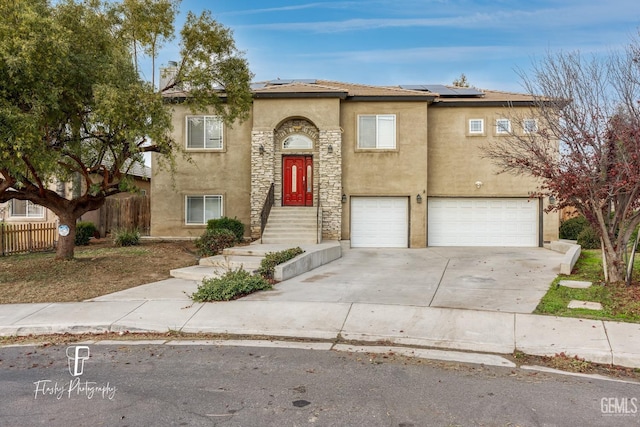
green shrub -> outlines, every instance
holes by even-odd
[[[79,221],[76,225],[75,245],[81,246],[88,245],[91,237],[93,237],[97,230],[96,226],[91,222],[85,221]]]
[[[267,280],[260,276],[251,274],[241,268],[237,270],[230,270],[221,277],[204,279],[198,289],[190,297],[197,302],[220,301],[227,301],[239,298],[257,291],[262,290],[271,289],[271,286]]]
[[[119,229],[114,232],[113,238],[115,246],[134,246],[140,244],[140,234],[137,229],[131,230],[123,229]]]
[[[271,252],[266,254],[264,259],[261,261],[261,265],[257,272],[263,277],[267,279],[273,279],[275,266],[281,264],[294,258],[304,252],[300,247],[296,247],[277,252]]]
[[[598,249],[601,247],[600,238],[598,234],[590,227],[586,227],[581,231],[577,237],[577,243],[584,249]]]
[[[207,230],[215,230],[226,229],[232,231],[236,237],[237,241],[242,241],[243,239],[245,226],[241,221],[235,218],[222,217],[218,219],[212,219],[207,222]]]
[[[198,253],[202,256],[212,256],[220,253],[223,249],[234,246],[236,242],[236,235],[231,230],[225,229],[217,229],[213,230],[206,230],[202,236],[195,240],[195,245],[198,249]]]
[[[578,235],[582,232],[584,228],[589,226],[588,222],[584,216],[580,216],[569,219],[562,222],[559,229],[559,236],[561,239],[576,240],[578,239]]]

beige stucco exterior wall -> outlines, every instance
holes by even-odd
[[[427,102],[344,102],[341,113],[341,123],[344,131],[342,148],[343,166],[343,192],[347,197],[347,203],[343,204],[342,223],[342,239],[350,239],[350,198],[358,196],[400,196],[409,198],[409,247],[426,247],[426,217],[427,209],[426,198],[428,175],[428,163]],[[396,114],[396,150],[358,150],[357,145],[357,124],[358,116],[364,114]],[[419,204],[416,200],[419,193],[424,201]]]
[[[428,187],[427,192],[429,197],[526,197],[538,188],[538,183],[534,178],[525,176],[516,176],[509,174],[498,174],[498,168],[492,164],[490,160],[483,158],[482,147],[487,145],[492,138],[504,138],[496,134],[495,122],[499,118],[508,118],[507,114],[503,109],[495,107],[452,107],[432,106],[429,111],[429,141],[428,154],[429,158]],[[558,240],[559,213],[543,214],[543,241]],[[469,119],[484,119],[485,131],[483,135],[468,135]],[[523,107],[523,114],[527,115],[528,107]],[[476,182],[482,182],[480,188],[476,187]],[[544,207],[548,206],[548,200],[544,200]]]
[[[277,99],[269,98],[254,98],[251,119],[224,129],[224,150],[190,151],[191,163],[178,155],[174,179],[165,171],[160,171],[157,156],[152,156],[153,175],[150,189],[154,196],[151,206],[151,236],[200,236],[206,226],[185,225],[185,195],[223,195],[223,215],[238,218],[246,225],[246,236],[259,234],[259,215],[270,184],[280,182],[282,148],[280,131],[287,128],[289,122],[299,120],[312,126],[317,134],[313,149],[296,154],[313,154],[315,185],[320,184],[320,198],[323,208],[323,230],[325,239],[350,239],[350,199],[359,196],[393,196],[409,198],[409,245],[414,248],[427,246],[428,197],[526,197],[538,187],[532,178],[497,175],[497,169],[487,160],[482,158],[482,147],[492,138],[496,138],[494,124],[501,112],[500,108],[480,107],[445,107],[430,105],[426,102],[359,101],[309,97]],[[396,114],[396,150],[357,150],[357,119],[360,114]],[[186,107],[176,105],[173,120],[175,140],[184,147],[186,118],[190,113]],[[543,241],[558,239],[559,214],[543,214]],[[485,120],[485,134],[481,136],[468,136],[468,119],[481,118]],[[347,195],[347,203],[341,203],[341,194]],[[319,193],[314,187],[314,204]],[[475,184],[478,180],[483,183],[479,190]],[[422,196],[422,203],[417,202],[417,194]],[[281,188],[276,188],[276,194],[281,193]]]
[[[245,234],[249,236],[251,175],[250,160],[251,138],[251,120],[229,126],[224,125],[222,150],[186,150],[186,117],[192,113],[185,106],[177,105],[173,115],[173,136],[177,143],[183,147],[191,159],[191,163],[178,154],[176,158],[176,172],[172,180],[171,174],[160,170],[157,153],[152,155],[152,167],[151,192],[154,196],[151,206],[151,236],[160,236],[197,237],[205,230],[206,225],[185,225],[185,199],[187,195],[223,195],[223,215],[241,220],[245,225]]]
[[[318,195],[323,211],[323,220],[322,231],[324,239],[339,239],[341,226],[340,179],[342,166],[340,144],[340,99],[333,98],[291,99],[255,99],[253,109],[254,114],[251,149],[251,172],[252,176],[251,191],[251,228],[253,237],[258,237],[260,228],[259,215],[270,184],[275,183],[275,203],[278,207],[282,202],[282,156],[287,154],[296,155],[309,155],[313,156],[314,172],[314,206],[317,206]],[[288,135],[296,132],[305,134],[313,141],[314,147],[308,150],[284,150],[281,145],[284,138]],[[260,153],[260,146],[264,146],[264,153]],[[332,154],[327,148],[332,145]]]
[[[253,109],[253,124],[254,130],[261,130],[266,129],[273,130],[279,127],[281,123],[292,118],[305,118],[313,124],[319,129],[323,129],[339,127],[340,113],[340,100],[337,98],[311,98],[297,99],[293,98],[279,99],[267,99],[259,98],[254,100]]]

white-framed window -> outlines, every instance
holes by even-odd
[[[536,133],[538,130],[538,124],[536,119],[527,119],[523,120],[523,130],[525,134]]]
[[[219,150],[223,148],[223,123],[220,117],[216,116],[187,116],[186,121],[186,149],[212,149]]]
[[[484,119],[469,119],[469,134],[483,134],[484,132]]]
[[[283,149],[313,149],[313,142],[310,138],[305,135],[299,134],[293,134],[284,139],[282,146]]]
[[[511,131],[511,123],[509,119],[500,118],[502,119],[496,119],[496,134],[502,134],[500,135],[509,134]]]
[[[223,197],[220,195],[200,195],[198,196],[186,196],[185,201],[185,223],[188,225],[206,225],[208,220],[221,218],[223,214]]]
[[[30,201],[24,200],[12,199],[10,203],[10,217],[15,218],[44,218],[44,209],[42,206],[35,204]]]
[[[358,149],[396,149],[396,116],[391,114],[385,115],[362,115],[358,116]]]

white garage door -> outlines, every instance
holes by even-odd
[[[497,246],[534,247],[538,246],[538,200],[518,199],[499,199],[487,198],[481,199],[451,198],[428,198],[428,246]]]
[[[351,197],[351,247],[408,247],[408,197]]]

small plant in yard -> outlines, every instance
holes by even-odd
[[[573,217],[562,222],[559,229],[559,236],[561,239],[576,240],[578,239],[578,235],[582,232],[585,227],[589,227],[589,223],[584,216]]]
[[[93,237],[97,230],[96,226],[91,222],[85,221],[81,221],[76,224],[75,245],[80,246],[84,246],[88,245],[91,238]]]
[[[596,232],[591,226],[587,226],[578,234],[577,239],[577,243],[584,249],[596,249],[600,248],[600,238]]]
[[[113,240],[115,245],[123,247],[124,246],[132,246],[139,245],[140,241],[140,234],[137,229],[131,230],[123,229],[119,229],[114,232]]]
[[[267,279],[273,279],[274,275],[275,266],[279,265],[292,259],[305,252],[299,247],[296,247],[277,252],[273,252],[267,253],[262,261],[260,266],[257,272],[263,277]]]
[[[204,279],[196,292],[190,296],[195,302],[224,301],[228,301],[242,297],[257,291],[271,289],[271,284],[265,279],[258,275],[253,275],[241,268],[236,270],[231,270],[227,272],[221,277]]]
[[[226,229],[232,231],[236,237],[237,241],[242,241],[243,239],[245,226],[241,221],[235,218],[222,217],[218,219],[212,219],[207,222],[207,230],[217,230]]]
[[[208,229],[202,236],[195,240],[195,244],[198,250],[198,253],[202,256],[212,256],[217,254],[226,248],[234,246],[237,240],[235,235],[231,230],[225,229],[214,229],[212,230]]]
[[[518,350],[516,350],[513,352],[513,356],[516,360],[521,359],[523,359],[525,357],[525,353],[522,352]]]

